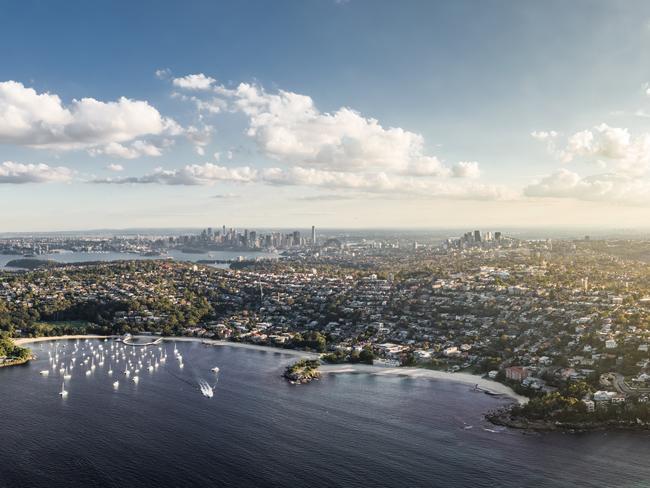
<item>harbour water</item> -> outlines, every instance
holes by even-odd
[[[48,354],[54,342],[30,345],[39,358],[25,366],[0,368],[0,487],[179,487],[183,486],[328,487],[563,487],[567,486],[608,487],[650,487],[650,434],[627,432],[532,435],[493,426],[482,419],[483,412],[503,405],[507,401],[472,391],[467,385],[444,381],[346,374],[326,376],[308,385],[292,386],[280,377],[282,369],[296,358],[274,352],[205,346],[197,342],[162,343],[169,356],[166,363],[153,371],[140,371],[138,384],[124,379],[121,368],[113,366],[114,376],[108,376],[109,360],[88,376],[79,362],[66,384],[67,396],[61,398],[61,374],[56,370],[45,376],[38,373],[49,367]],[[202,380],[214,385],[214,397],[202,396],[198,383]],[[175,346],[183,357],[184,366],[181,370],[172,353]],[[69,351],[74,341],[59,341],[57,348]],[[121,383],[117,389],[112,386],[117,378]],[[218,375],[210,370],[218,365]]]
[[[277,254],[265,252],[214,251],[203,253],[187,253],[177,250],[170,250],[167,254],[156,256],[148,256],[140,254],[130,253],[104,252],[68,252],[52,253],[36,256],[36,259],[51,260],[63,263],[75,263],[92,262],[96,261],[105,262],[125,260],[143,260],[166,259],[170,258],[177,261],[195,262],[201,260],[236,260],[240,257],[247,259],[270,258],[277,258]],[[17,259],[22,259],[23,257],[19,255],[0,254],[0,270],[10,268],[5,268],[6,264],[11,261]],[[214,264],[214,266],[224,268],[228,267],[228,264]]]

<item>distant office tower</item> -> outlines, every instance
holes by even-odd
[[[312,226],[311,231],[311,244],[314,245],[316,244],[316,233],[315,226]]]
[[[494,233],[495,240],[500,241],[502,235],[500,231],[498,231]]]
[[[294,231],[293,234],[293,245],[295,246],[299,246],[300,244],[300,232],[298,231]]]
[[[474,233],[474,241],[477,242],[481,242],[481,234],[480,230],[475,230]]]

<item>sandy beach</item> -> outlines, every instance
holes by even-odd
[[[324,365],[319,368],[322,374],[362,374],[385,375],[442,380],[471,385],[472,386],[477,385],[481,388],[497,394],[501,394],[512,398],[521,404],[528,403],[528,398],[518,394],[506,385],[479,376],[466,373],[452,373],[435,370],[413,367],[385,367],[373,365],[357,364],[337,364],[335,365]]]

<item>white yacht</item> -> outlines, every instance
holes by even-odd
[[[64,384],[63,382],[61,391],[59,393],[60,396],[64,397],[68,395],[68,391],[66,390],[65,389],[65,382]]]

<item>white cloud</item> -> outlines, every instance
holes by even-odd
[[[197,74],[192,74],[182,77],[173,79],[173,85],[180,88],[190,90],[209,90],[216,81],[215,79],[205,75],[202,72]]]
[[[542,132],[532,134],[536,139],[549,141],[548,150],[565,163],[579,159],[602,166],[608,165],[616,173],[632,175],[642,175],[650,171],[650,133],[643,133],[635,137],[631,135],[628,129],[613,127],[603,123],[590,129],[579,131],[569,136],[563,149],[558,149],[551,137],[544,137]]]
[[[533,131],[532,133],[531,131],[531,136],[536,139],[539,140],[543,141],[555,138],[559,135],[556,131]]]
[[[122,165],[118,164],[110,164],[105,167],[110,171],[116,172],[120,172],[124,170],[124,168]]]
[[[160,69],[155,70],[155,77],[158,79],[163,80],[169,78],[171,75],[171,70],[168,68],[164,68]]]
[[[530,197],[553,198],[569,198],[590,201],[598,201],[627,204],[640,205],[650,204],[650,180],[608,173],[582,177],[576,173],[563,168],[534,182],[524,189],[524,194]]]
[[[416,198],[448,198],[471,199],[509,199],[514,197],[513,193],[502,187],[491,185],[462,183],[457,181],[424,179],[415,177],[392,175],[382,172],[361,174],[357,173],[328,171],[311,168],[293,167],[288,169],[268,168],[261,171],[259,181],[276,185],[295,185],[317,187],[332,189],[353,190],[387,195],[396,194]]]
[[[642,89],[644,93],[646,96],[650,96],[650,83],[646,82],[642,84]]]
[[[214,127],[207,125],[202,126],[204,127],[198,128],[194,126],[190,126],[186,129],[185,134],[188,139],[194,144],[195,152],[201,156],[205,154],[204,147],[210,143]]]
[[[227,109],[228,105],[226,101],[220,98],[215,97],[208,100],[203,100],[197,97],[189,97],[195,104],[199,112],[207,112],[211,114],[216,114],[221,112]]]
[[[162,116],[156,109],[145,101],[132,100],[123,97],[113,102],[104,102],[89,98],[74,100],[66,107],[57,95],[46,93],[37,93],[34,89],[26,87],[21,83],[13,81],[0,82],[0,143],[13,144],[35,147],[47,147],[63,150],[94,147],[130,141],[144,135],[179,134],[182,130],[173,120]]]
[[[72,177],[74,172],[70,169],[65,167],[54,167],[43,164],[27,164],[17,163],[10,161],[6,161],[0,164],[0,183],[5,184],[45,183],[48,182],[68,182]]]
[[[279,186],[300,186],[338,190],[344,190],[385,195],[398,195],[415,198],[430,198],[487,199],[504,199],[513,198],[513,194],[502,187],[475,183],[462,183],[457,180],[453,182],[448,180],[438,181],[416,177],[392,175],[383,172],[373,173],[362,173],[340,172],[300,167],[255,169],[248,166],[240,167],[226,167],[208,163],[201,165],[190,165],[174,170],[158,169],[152,173],[140,177],[102,178],[93,180],[94,183],[129,184],[200,185],[211,185],[218,182],[255,183]]]
[[[241,83],[235,91],[230,91],[233,109],[245,113],[249,119],[248,135],[255,139],[260,148],[267,156],[288,164],[317,167],[324,170],[343,171],[377,170],[409,174],[438,176],[450,172],[436,157],[424,154],[424,138],[419,134],[396,127],[385,128],[376,119],[368,118],[349,108],[343,107],[331,114],[318,111],[310,97],[282,90],[273,94],[251,84]]]
[[[511,198],[511,193],[498,186],[462,181],[480,178],[479,164],[475,161],[462,161],[449,166],[435,156],[427,153],[423,136],[399,127],[384,127],[376,119],[365,117],[348,107],[342,107],[331,113],[321,112],[309,96],[282,90],[270,93],[258,86],[242,82],[236,89],[229,89],[217,84],[214,79],[201,74],[175,79],[174,85],[208,91],[209,95],[188,96],[177,92],[176,97],[196,104],[201,121],[207,112],[218,113],[226,111],[245,114],[247,121],[246,134],[255,141],[262,154],[277,161],[279,167],[268,167],[250,171],[247,175],[249,182],[274,185],[291,185],[380,194],[396,194],[418,198]],[[215,180],[208,178],[187,177],[187,170],[175,170],[171,179],[167,173],[156,174],[154,181],[167,184],[209,184]],[[194,143],[197,152],[202,155],[212,133],[211,125],[200,129],[190,125],[184,134]],[[214,154],[215,160],[232,159],[232,152]]]
[[[95,183],[120,184],[156,184],[193,186],[200,185],[210,185],[215,183],[224,181],[231,182],[246,183],[254,181],[257,176],[257,171],[249,167],[230,168],[209,163],[201,165],[187,165],[182,168],[173,170],[166,170],[162,168],[157,168],[154,172],[138,177],[106,178],[98,178],[91,181]]]
[[[162,149],[154,144],[140,140],[136,140],[128,146],[114,142],[110,143],[105,146],[96,148],[92,148],[88,151],[92,156],[105,155],[117,157],[125,159],[135,159],[143,156],[156,157],[162,155]]]
[[[476,179],[480,177],[480,171],[478,163],[474,161],[468,162],[464,161],[460,161],[452,166],[452,175],[457,178],[467,178]]]

